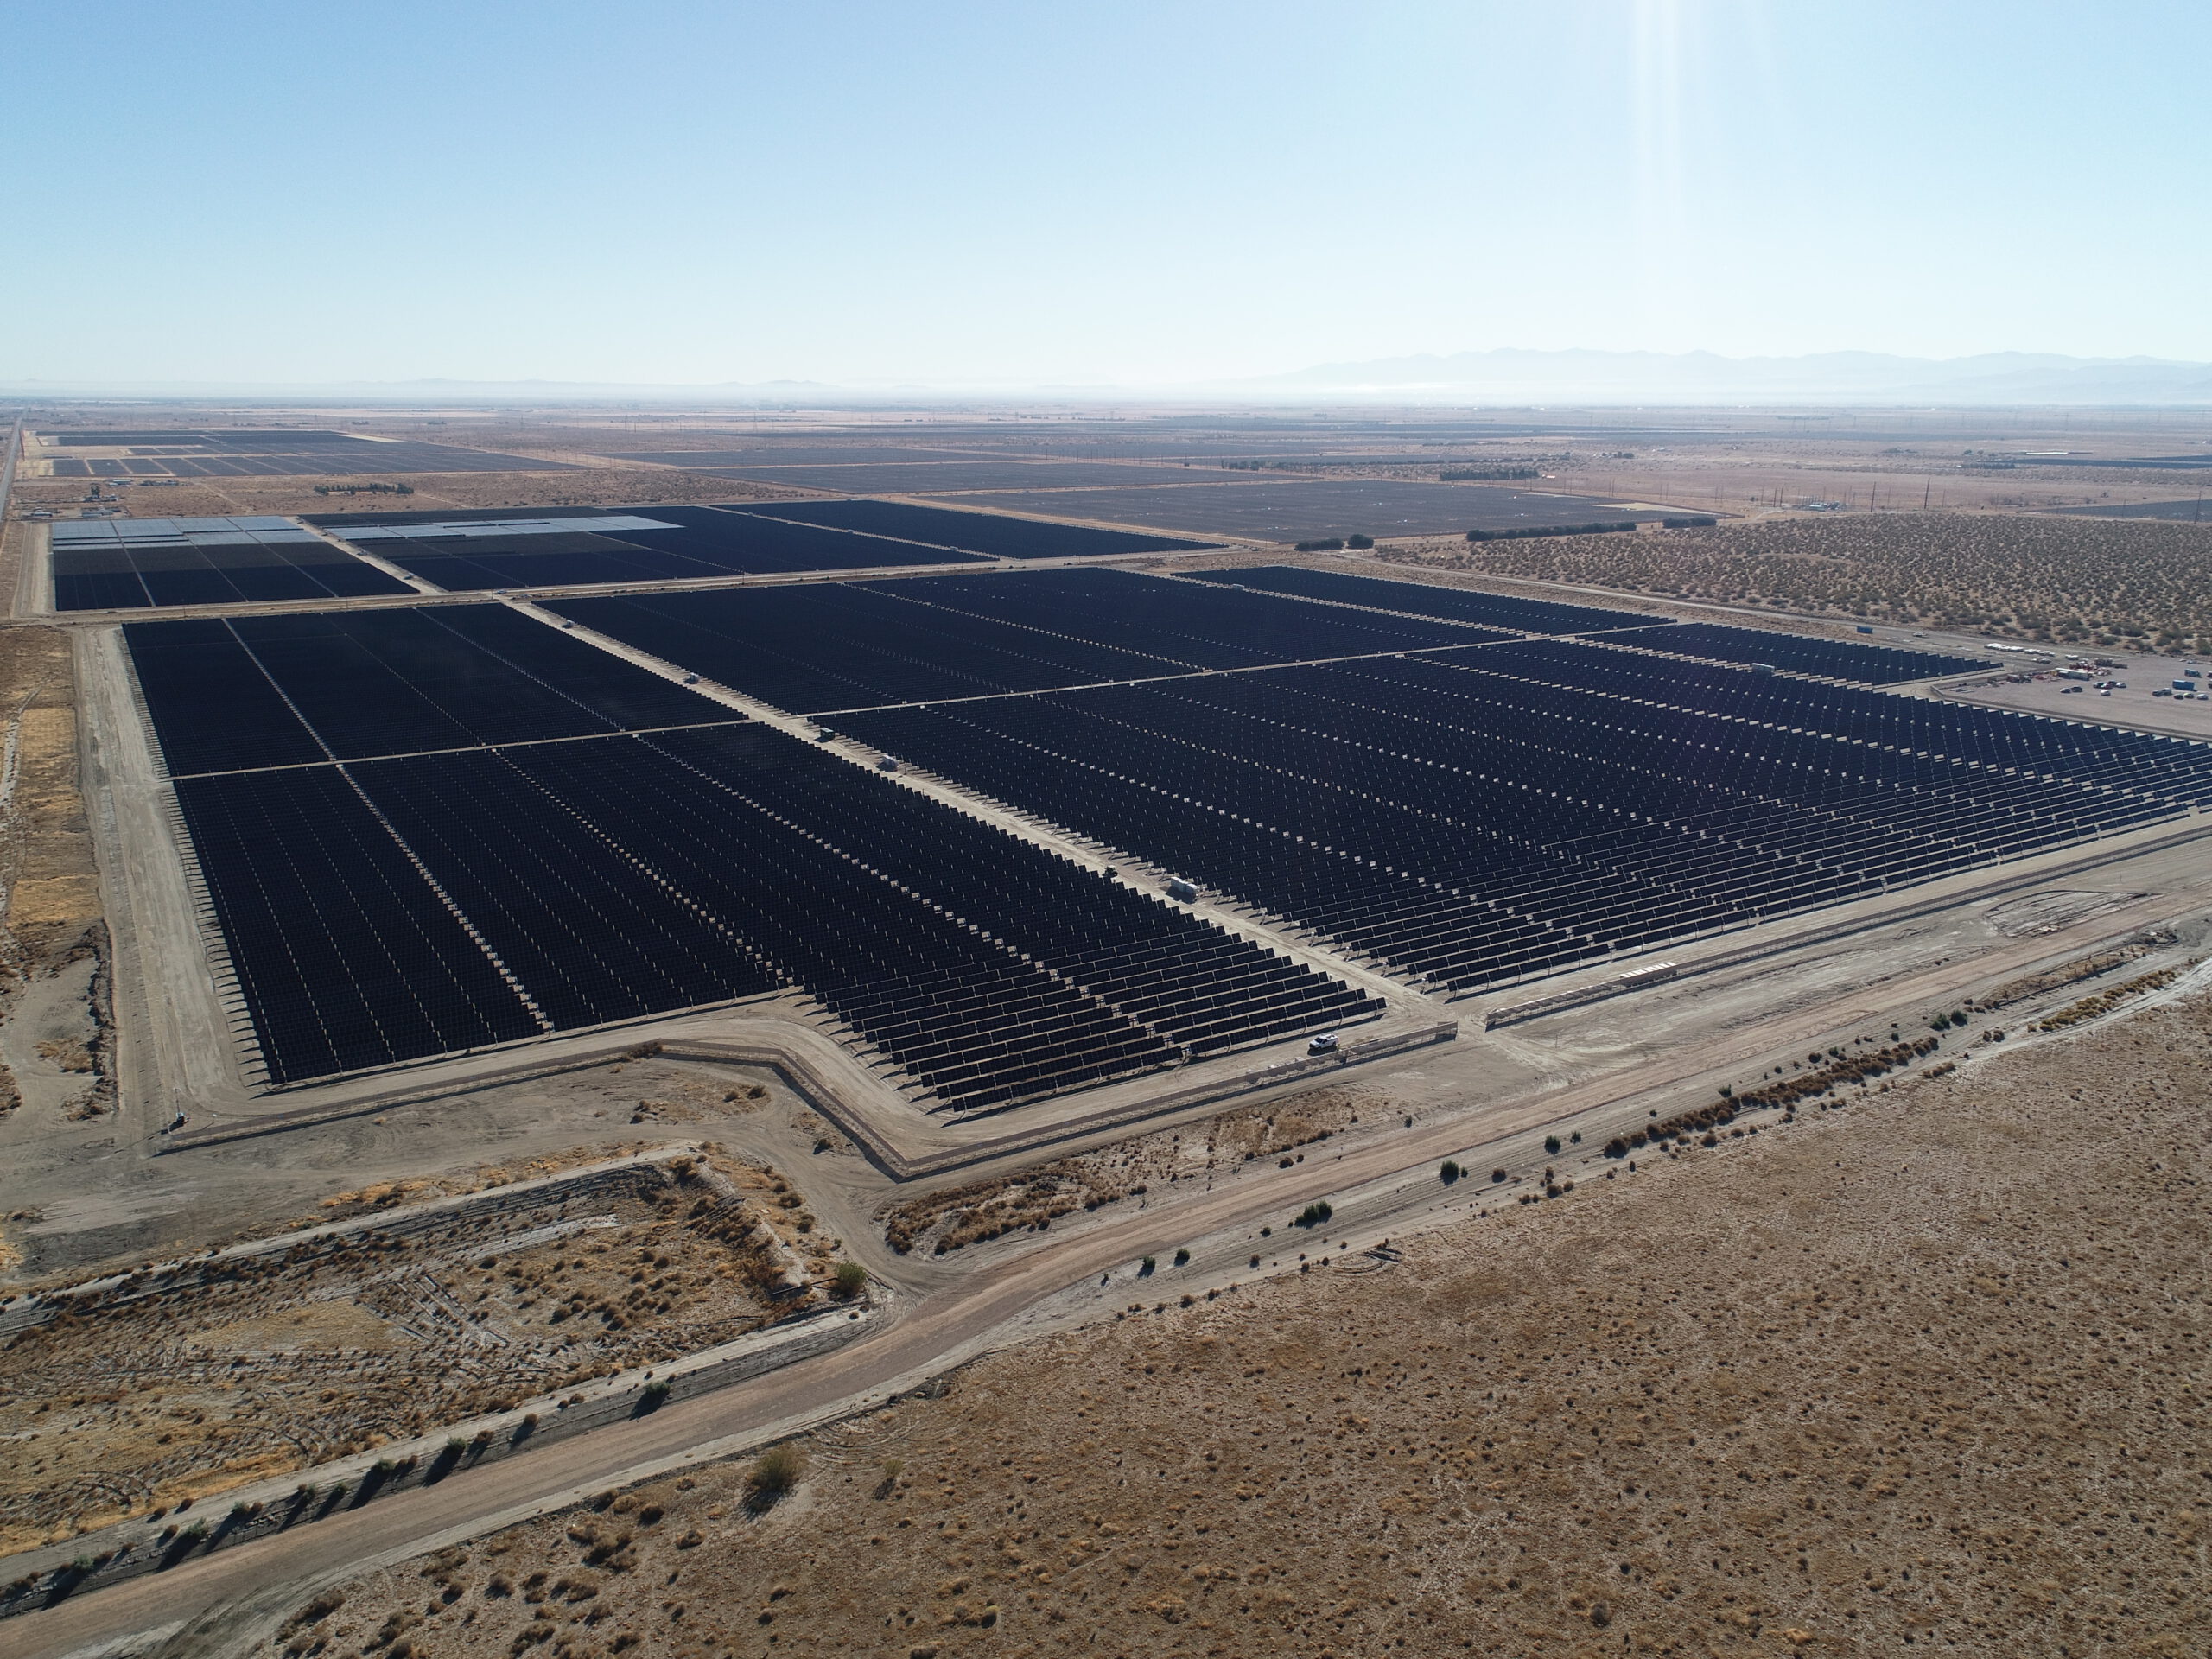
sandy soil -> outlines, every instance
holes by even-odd
[[[779,1503],[748,1497],[745,1466],[719,1466],[361,1580],[279,1640],[288,1652],[604,1654],[1207,1654],[1904,1652],[1909,1644],[2001,1654],[2190,1654],[2209,1641],[2207,1448],[2198,1428],[2208,1326],[2200,1270],[2211,1241],[2201,1116],[2212,1003],[2177,1002],[1850,1107],[1405,1245],[1401,1261],[1336,1268],[1003,1355],[962,1372],[944,1400],[906,1403],[802,1444],[805,1473]]]

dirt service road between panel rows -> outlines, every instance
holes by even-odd
[[[264,1605],[284,1586],[302,1600],[313,1587],[455,1539],[493,1529],[676,1465],[743,1450],[749,1439],[811,1426],[866,1407],[983,1348],[989,1335],[1047,1297],[1130,1260],[1308,1200],[1402,1175],[1436,1159],[1688,1081],[1875,1017],[1868,1001],[1905,1008],[1948,1000],[1967,984],[2090,946],[2202,906],[2202,894],[2159,894],[2073,927],[2032,938],[1883,987],[1878,1000],[1859,991],[1762,1028],[1725,1049],[1709,1047],[1408,1131],[1402,1138],[1086,1231],[996,1266],[846,1347],[729,1390],[671,1404],[646,1417],[376,1501],[361,1509],[20,1617],[4,1626],[15,1659],[53,1659],[194,1618],[210,1608],[249,1599]]]

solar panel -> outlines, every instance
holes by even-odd
[[[995,557],[1021,559],[1106,556],[1192,550],[1212,545],[1209,543],[1000,515],[865,499],[836,501],[732,505],[731,511],[889,537]]]
[[[1298,567],[1266,566],[1185,572],[1197,581],[1384,610],[1421,614],[1536,633],[1565,634],[1652,626],[1669,621],[1670,618],[1450,587]]]

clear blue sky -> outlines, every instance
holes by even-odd
[[[1268,373],[1322,362],[1509,345],[1786,353],[1850,347],[1943,356],[2006,349],[2212,359],[2210,6],[2037,0],[1596,0],[938,3],[379,0],[374,4],[0,1],[10,150],[0,381],[470,379],[1154,382]]]

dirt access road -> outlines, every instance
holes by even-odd
[[[60,1659],[146,1633],[203,1623],[207,1638],[186,1649],[213,1654],[287,1611],[321,1584],[569,1503],[594,1491],[859,1410],[978,1351],[1044,1300],[1130,1260],[1321,1197],[1419,1171],[1434,1160],[1540,1127],[1618,1109],[1639,1096],[1873,1016],[1862,991],[1745,1033],[1727,1054],[1706,1047],[1499,1108],[1488,1122],[1460,1116],[1343,1156],[1050,1242],[918,1304],[872,1336],[731,1391],[673,1404],[648,1417],[374,1503],[360,1510],[17,1618],[5,1626],[16,1659]],[[2172,895],[1892,983],[1879,1001],[1902,1009],[1949,1000],[1967,986],[2111,936],[2117,920],[2136,928],[2202,906],[2202,894]],[[1436,1183],[1409,1180],[1395,1212],[1362,1215],[1363,1224],[1387,1236],[1432,1205]]]

